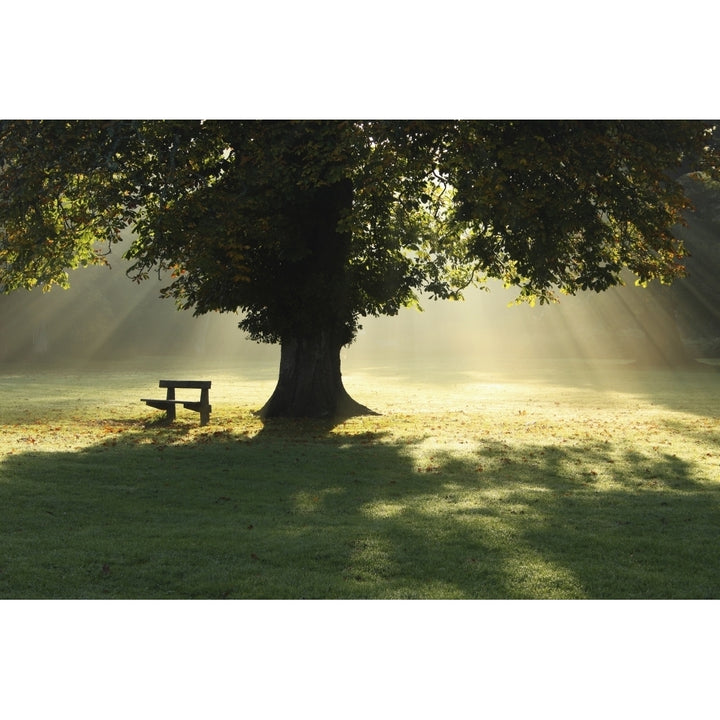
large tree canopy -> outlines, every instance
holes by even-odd
[[[136,280],[157,269],[169,278],[164,293],[194,312],[242,311],[241,327],[255,340],[281,343],[280,375],[276,391],[263,409],[264,415],[343,415],[366,411],[344,392],[340,371],[339,349],[353,340],[363,316],[393,314],[425,293],[437,298],[459,297],[466,286],[493,277],[519,288],[520,299],[547,301],[557,292],[600,291],[618,283],[627,268],[642,282],[656,278],[666,283],[683,273],[684,248],[672,231],[690,205],[674,170],[681,167],[716,173],[718,164],[710,123],[690,121],[7,121],[0,123],[0,284],[3,290],[66,283],[68,268],[103,261],[107,248],[128,225],[135,233],[129,255]]]

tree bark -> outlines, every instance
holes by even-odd
[[[338,420],[359,415],[377,414],[371,410],[352,399],[345,389],[342,380],[340,354],[342,343],[334,339],[331,332],[321,331],[312,337],[287,339],[282,342],[278,383],[272,395],[258,413],[261,418],[286,417],[301,417]]]

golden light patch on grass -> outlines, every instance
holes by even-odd
[[[379,501],[367,504],[360,509],[371,518],[393,518],[402,514],[406,510],[406,505],[401,502]]]
[[[325,488],[314,492],[302,491],[295,493],[292,500],[294,511],[303,514],[319,512],[324,510],[325,501],[332,496],[340,494],[344,491],[340,488]]]
[[[571,571],[557,563],[550,562],[538,553],[527,547],[523,547],[516,556],[512,556],[506,559],[504,572],[507,584],[514,596],[519,597],[535,597],[539,588],[543,588],[542,593],[547,599],[572,597],[578,599],[586,597],[582,584]]]
[[[391,558],[392,547],[386,540],[373,536],[365,536],[355,540],[349,562],[343,571],[344,577],[355,582],[374,582],[390,576],[395,568],[395,564]]]

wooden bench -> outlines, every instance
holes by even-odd
[[[159,387],[167,389],[166,399],[152,399],[142,398],[141,401],[154,408],[167,411],[167,421],[172,422],[176,417],[176,406],[180,404],[187,409],[200,413],[200,422],[201,426],[208,424],[210,415],[212,409],[209,403],[209,390],[211,386],[211,381],[167,380],[159,380]],[[200,401],[178,400],[175,396],[176,388],[185,389],[200,389]]]

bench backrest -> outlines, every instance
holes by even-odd
[[[159,387],[164,388],[172,387],[177,388],[186,388],[209,389],[211,386],[211,381],[201,381],[179,380],[159,380]]]

